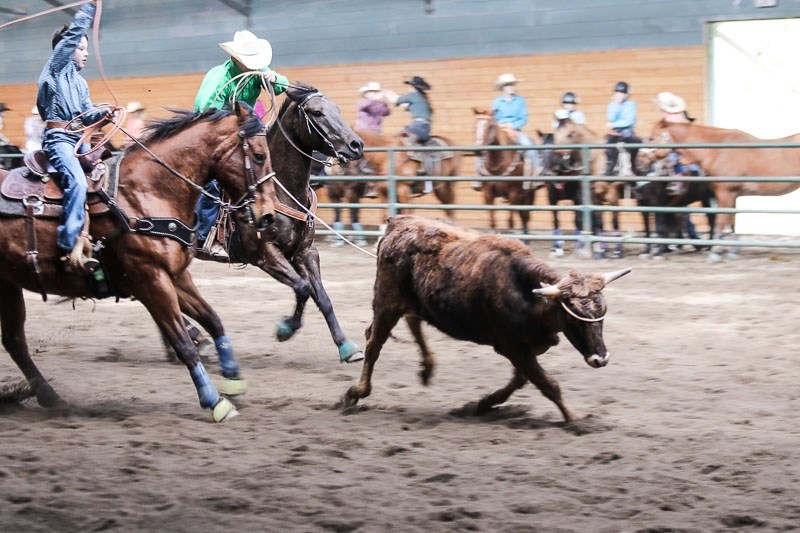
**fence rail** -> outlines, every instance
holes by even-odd
[[[317,176],[313,179],[320,182],[345,181],[388,181],[388,203],[320,203],[318,208],[386,209],[391,216],[403,209],[470,211],[563,211],[574,212],[582,217],[582,231],[575,235],[550,233],[528,234],[509,233],[505,236],[532,241],[575,241],[584,247],[596,242],[632,244],[678,245],[691,244],[703,246],[732,245],[739,247],[800,248],[800,240],[782,237],[771,240],[740,238],[735,240],[718,238],[713,239],[650,238],[634,235],[593,235],[591,231],[591,212],[608,212],[730,214],[767,214],[800,215],[800,209],[762,209],[683,207],[620,206],[594,205],[590,203],[575,205],[496,205],[399,203],[397,199],[397,182],[418,180],[447,182],[478,181],[511,181],[530,182],[532,177],[492,176],[467,175],[463,176],[420,176],[413,178],[397,175],[396,155],[400,152],[418,152],[455,151],[473,155],[489,151],[521,150],[538,151],[552,150],[554,145],[512,146],[389,147],[367,147],[364,152],[386,152],[389,159],[389,176]],[[612,146],[621,151],[631,148],[644,149],[700,148],[729,149],[755,148],[767,150],[771,148],[800,148],[800,143],[717,143],[713,144],[693,143],[590,144],[558,145],[559,150],[581,150],[583,159],[588,161],[590,150],[607,149]],[[800,182],[799,176],[681,176],[679,180],[685,182]],[[578,176],[536,176],[534,181],[577,181],[581,183],[582,197],[591,200],[591,183],[595,181],[608,181],[608,177],[583,174]],[[615,176],[614,180],[628,183],[678,181],[674,176]],[[381,230],[342,231],[345,236],[381,236]],[[4,155],[8,158],[22,158],[21,154]],[[319,229],[317,233],[327,235],[330,231]]]

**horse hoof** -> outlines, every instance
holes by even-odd
[[[225,398],[221,398],[219,402],[213,407],[212,413],[213,419],[216,424],[238,416],[238,412],[232,402]]]
[[[340,346],[339,347],[339,354],[340,362],[347,363],[354,363],[364,359],[363,353],[353,341],[347,341]]]
[[[283,320],[279,322],[276,331],[276,336],[279,341],[282,342],[289,340],[293,336],[296,331],[289,323],[287,320]]]
[[[220,393],[227,396],[238,396],[244,394],[247,388],[245,380],[241,379],[235,379],[223,378],[223,379],[218,388]]]
[[[717,263],[721,262],[721,257],[719,253],[714,252],[710,252],[707,259],[708,263]]]

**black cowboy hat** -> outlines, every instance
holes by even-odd
[[[431,87],[422,77],[418,76],[413,76],[412,79],[406,81],[403,83],[408,84],[417,89],[421,91],[426,91],[431,89]]]
[[[9,111],[12,109],[8,108],[4,102],[0,102],[0,112]]]

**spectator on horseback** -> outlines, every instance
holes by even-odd
[[[194,102],[194,112],[203,112],[211,108],[231,109],[234,101],[242,101],[254,107],[262,89],[262,80],[269,82],[275,94],[280,94],[290,85],[287,77],[271,70],[272,50],[271,44],[265,39],[258,39],[251,31],[243,30],[235,33],[232,41],[225,42],[218,44],[230,57],[227,61],[209,70],[202,81]],[[212,229],[217,219],[220,208],[218,202],[202,194],[196,208],[198,242],[203,243],[203,249],[210,254],[223,256],[227,255],[223,248],[214,242]],[[216,198],[220,197],[221,192],[217,180],[211,180],[205,190]],[[246,72],[259,73],[246,79],[231,80]]]
[[[557,110],[554,114],[556,120],[553,122],[553,128],[558,127],[558,121],[568,118],[576,124],[586,124],[586,119],[584,113],[577,107],[580,102],[579,97],[573,92],[565,92],[561,98],[562,107]]]
[[[528,111],[526,99],[516,93],[516,85],[523,81],[511,73],[503,73],[495,80],[495,88],[503,93],[494,99],[491,106],[492,112],[495,119],[500,127],[515,131],[515,141],[517,145],[533,146],[532,141],[522,129],[528,122]],[[524,156],[525,162],[525,168],[524,175],[531,175],[538,164],[538,153],[526,151]],[[527,189],[531,186],[530,182],[525,182],[522,187]]]
[[[634,129],[637,119],[637,105],[629,96],[630,89],[628,83],[621,81],[615,85],[611,100],[607,107],[607,119],[606,128],[608,132],[606,137],[607,144],[628,143],[640,143],[641,139],[635,135]],[[612,176],[619,157],[619,151],[617,146],[606,148],[607,162],[605,176]],[[633,167],[638,149],[628,149]]]
[[[359,130],[371,131],[380,134],[382,131],[382,120],[391,113],[390,108],[386,101],[388,98],[384,93],[379,83],[372,81],[361,87],[359,91],[361,98],[358,103],[356,123],[355,128]],[[375,190],[375,182],[366,182],[364,197],[371,198],[377,198],[377,194]],[[359,165],[360,171],[365,174],[374,174],[374,169],[370,168],[365,157]]]
[[[79,7],[70,24],[55,31],[52,38],[52,54],[41,72],[38,82],[37,109],[45,124],[43,139],[43,148],[55,169],[60,173],[64,199],[62,223],[57,227],[57,246],[67,254],[70,267],[74,270],[94,271],[100,264],[92,257],[88,238],[88,221],[85,210],[87,191],[87,180],[80,162],[73,153],[81,135],[64,130],[68,123],[80,115],[83,124],[90,125],[107,118],[107,111],[95,109],[89,96],[89,85],[79,72],[86,64],[89,56],[87,34],[96,12],[96,0]]]
[[[399,97],[391,91],[385,93],[390,102],[402,107],[411,114],[412,120],[410,124],[401,130],[401,134],[409,139],[409,143],[424,145],[430,138],[432,118],[432,108],[427,93],[432,88],[422,77],[414,75],[411,79],[404,82],[414,89],[408,93]],[[433,185],[431,181],[425,181],[421,194],[425,194],[433,191]]]
[[[4,102],[0,102],[0,145],[6,145],[11,144],[9,139],[4,135],[2,131],[4,127],[4,118],[5,112],[12,110],[7,107]]]
[[[38,108],[34,105],[31,110],[31,114],[24,121],[23,127],[26,139],[25,150],[28,153],[34,152],[42,149],[42,141],[45,125],[39,114]]]
[[[688,114],[685,100],[676,94],[669,92],[660,92],[653,101],[662,113],[662,119],[668,122],[679,123],[692,123],[695,119]],[[675,176],[696,176],[700,175],[700,166],[693,162],[687,162],[682,159],[678,151],[672,150],[667,157],[670,168]],[[675,181],[667,184],[666,190],[670,195],[675,196],[685,193],[688,187],[687,183],[683,181]],[[688,233],[695,233],[692,226]]]

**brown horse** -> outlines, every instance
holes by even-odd
[[[525,176],[525,161],[524,152],[508,150],[483,151],[477,160],[477,173],[481,176]],[[534,196],[534,188],[525,188],[525,183],[521,181],[488,181],[482,181],[481,190],[485,205],[493,205],[496,198],[507,198],[509,205],[532,205]],[[481,146],[504,146],[518,144],[514,132],[499,125],[490,112],[485,110],[473,109],[476,120],[476,131],[475,144]],[[521,221],[523,233],[528,233],[528,227],[530,212],[526,210],[517,211]],[[489,210],[490,226],[492,230],[496,229],[495,216],[494,210]],[[514,228],[513,219],[514,211],[510,211],[508,225],[510,230]]]
[[[457,152],[418,152],[398,151],[393,153],[395,158],[395,175],[399,177],[396,183],[397,202],[408,203],[413,195],[413,185],[423,179],[424,174],[440,176],[458,176],[461,164],[461,154]],[[351,163],[345,168],[345,175],[363,175],[362,165],[367,164],[373,174],[383,176],[389,175],[389,157],[387,152],[365,152],[363,162]],[[363,139],[365,147],[403,147],[408,146],[406,137],[401,134],[396,136],[387,136],[369,131],[356,129],[355,132]],[[453,204],[455,199],[453,182],[439,181],[434,184],[434,194],[441,204]],[[383,181],[376,183],[376,190],[382,203],[387,202],[389,194],[388,183]],[[431,140],[442,146],[453,146],[453,142],[441,136],[431,136]],[[446,214],[451,220],[454,216],[453,210],[446,210]],[[431,165],[426,165],[425,154],[431,154],[427,160]]]
[[[581,150],[577,149],[553,149],[554,153],[561,158],[562,168],[572,175],[587,174],[593,176],[603,176],[606,168],[606,158],[605,149],[595,149],[590,151],[589,162],[583,161]],[[596,133],[585,125],[576,123],[569,118],[559,118],[558,123],[553,133],[553,145],[603,144],[607,141],[604,136]],[[591,204],[617,206],[623,194],[623,182],[593,181],[592,186]],[[592,215],[592,231],[596,234],[602,233],[603,227],[602,212],[594,211]],[[614,233],[618,234],[620,230],[618,212],[612,212],[612,224]],[[619,257],[621,253],[621,246],[615,250],[615,257]]]
[[[0,174],[0,298],[0,325],[3,345],[27,379],[40,405],[51,406],[64,403],[31,360],[24,331],[25,313],[23,289],[73,298],[106,296],[131,297],[143,303],[190,373],[202,407],[211,410],[214,421],[219,422],[236,414],[235,408],[213,385],[184,326],[182,311],[228,344],[219,354],[224,378],[220,391],[242,392],[243,388],[238,366],[219,317],[199,293],[187,268],[192,259],[196,236],[192,227],[195,205],[204,184],[214,176],[237,203],[223,207],[236,211],[239,221],[267,231],[274,218],[275,192],[271,180],[271,164],[263,125],[247,106],[236,104],[233,112],[212,109],[202,114],[180,111],[172,117],[153,124],[143,146],[128,148],[109,186],[90,198],[90,229],[102,268],[92,275],[66,270],[56,246],[56,229],[62,210],[60,205],[44,201],[53,197],[52,179],[44,187],[38,177],[25,177],[26,168]],[[25,192],[24,202],[11,199],[15,182],[24,191],[36,191],[42,186],[49,195]],[[106,290],[98,290],[97,279],[102,280]]]
[[[697,163],[708,176],[797,176],[800,171],[800,151],[795,148],[771,148],[767,150],[755,148],[727,149],[699,148],[675,148],[685,160]],[[661,120],[655,124],[650,137],[655,143],[745,143],[768,142],[740,130],[719,128],[688,123],[677,123]],[[790,193],[800,187],[800,182],[721,182],[708,183],[720,208],[734,208],[738,196],[778,196]],[[733,214],[721,213],[717,215],[715,234],[721,237],[727,232],[733,232]],[[770,142],[781,143],[800,142],[800,133]],[[665,157],[669,150],[658,150],[656,156]],[[716,249],[709,258],[718,260]]]

